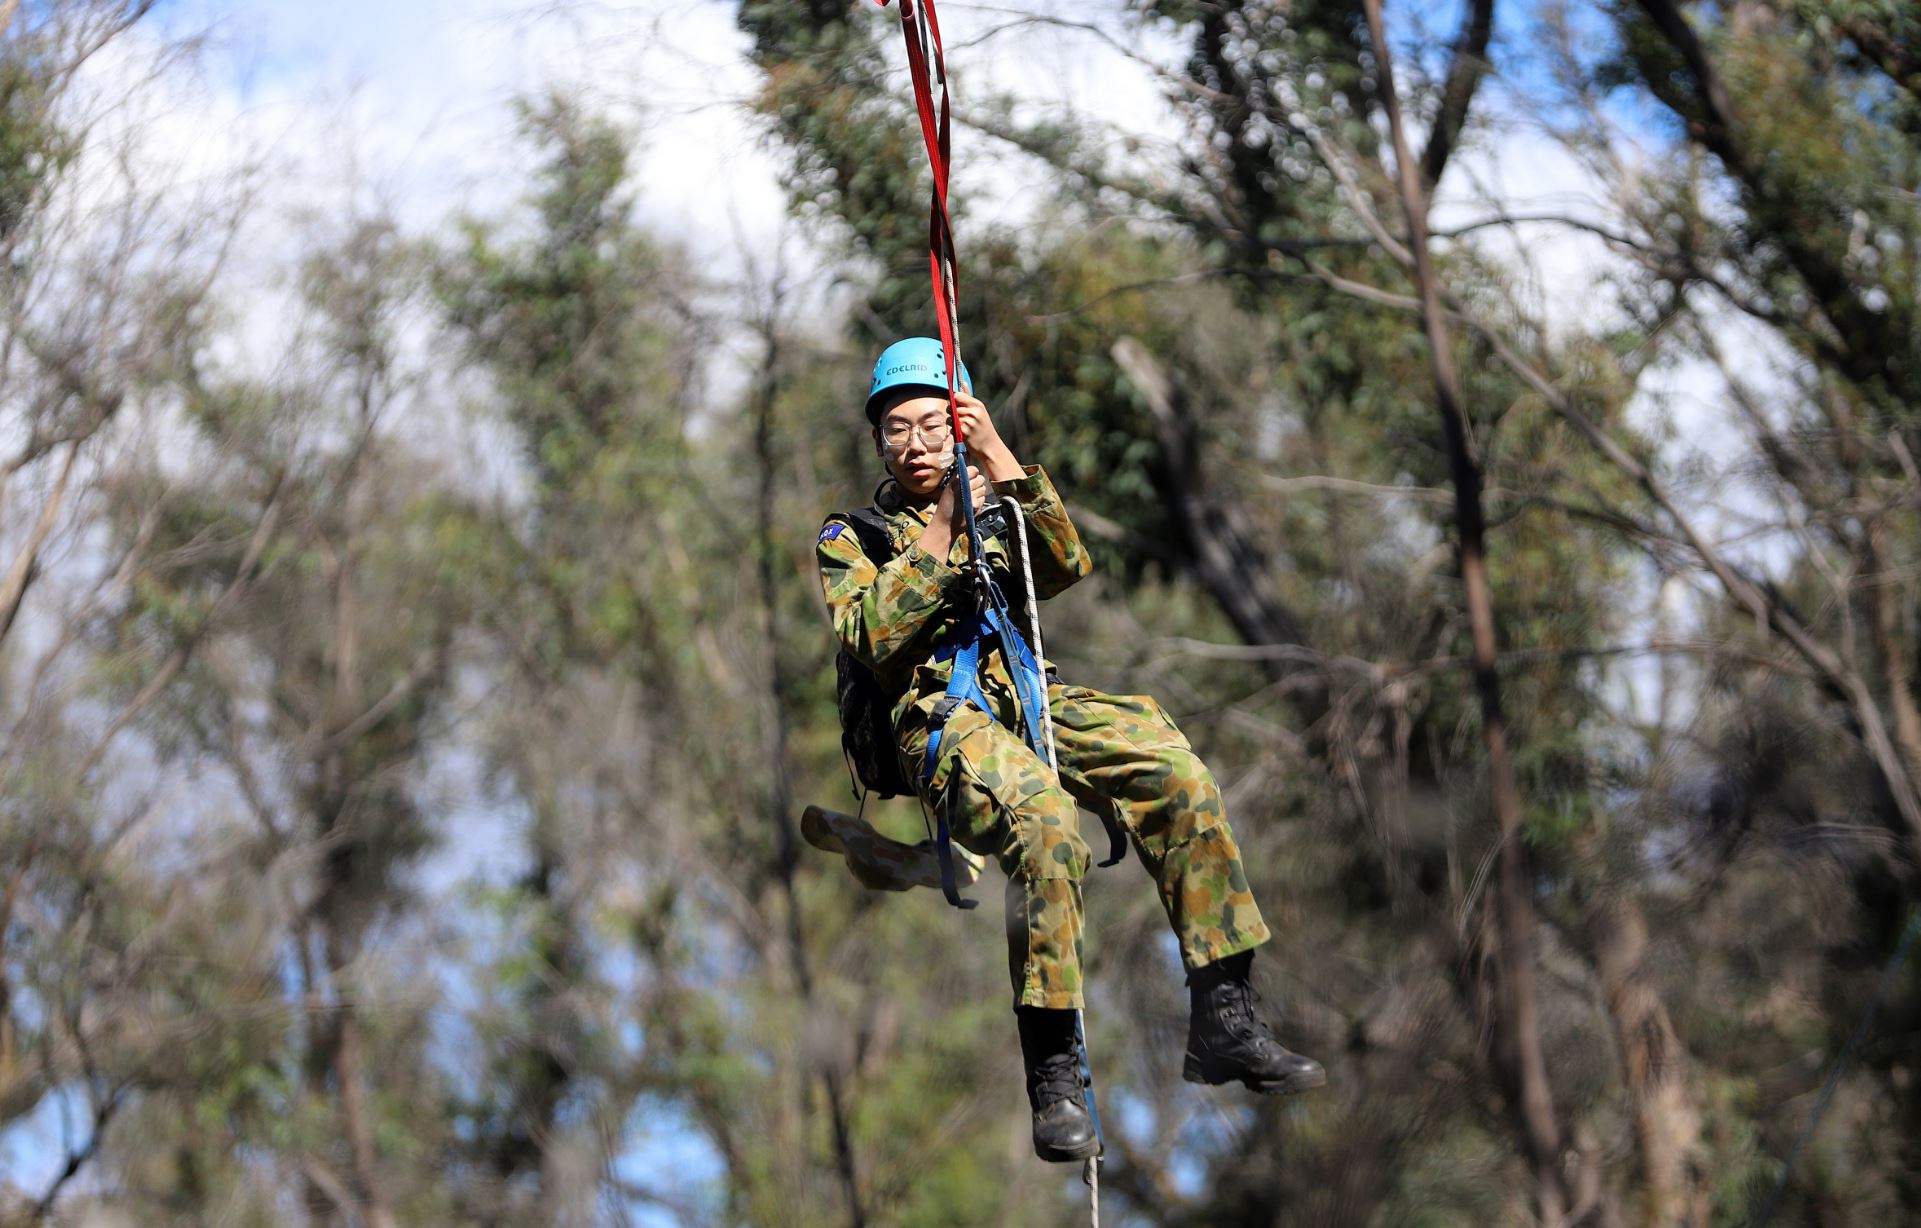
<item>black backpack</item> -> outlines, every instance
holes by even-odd
[[[843,646],[837,654],[837,694],[843,750],[863,794],[871,793],[883,798],[912,795],[915,788],[902,765],[892,723],[892,709],[899,696],[886,690],[873,672],[855,660]],[[878,567],[890,561],[894,553],[884,517],[872,506],[834,514],[828,521],[845,523],[853,530],[866,556]]]

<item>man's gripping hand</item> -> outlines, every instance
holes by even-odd
[[[919,542],[920,548],[941,559],[947,559],[954,541],[965,533],[965,517],[960,504],[959,485],[951,471],[942,484],[940,497]],[[982,470],[969,466],[970,488],[976,514],[984,510],[992,493],[988,480]]]
[[[955,396],[956,408],[970,457],[980,465],[989,480],[998,482],[1016,479],[1024,475],[1024,469],[1001,438],[985,403],[968,392],[956,390]]]

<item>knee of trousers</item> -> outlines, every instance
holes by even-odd
[[[1084,803],[1114,807],[1116,816],[1151,853],[1174,848],[1226,821],[1218,783],[1174,722],[1152,697],[1143,695],[1102,695],[1087,693],[1064,707],[1060,720],[1069,731],[1063,774],[1085,794]]]
[[[1050,784],[1018,797],[1003,796],[1001,791],[983,790],[971,793],[975,803],[992,809],[992,819],[970,823],[972,837],[960,841],[979,855],[994,857],[1012,884],[1046,880],[1080,881],[1091,862],[1091,851],[1079,831],[1078,810],[1070,797]]]
[[[1121,801],[1122,808],[1138,838],[1150,846],[1169,851],[1226,823],[1226,818],[1220,790],[1209,769],[1193,751],[1184,745],[1163,747],[1154,752],[1141,784],[1151,786]]]
[[[950,807],[949,820],[956,842],[975,854],[994,857],[1011,881],[1062,879],[1080,881],[1091,862],[1091,852],[1079,830],[1078,810],[1070,797],[1052,785],[1018,800],[1003,799],[993,790],[978,787],[977,780],[964,779],[939,802]],[[957,775],[970,778],[974,774],[964,766]]]
[[[1010,877],[1031,880],[1062,879],[1080,881],[1091,861],[1090,849],[1079,832],[1078,811],[1070,800],[1057,789],[1050,789],[1051,796],[1036,804],[1022,805],[1014,811],[1007,838],[1000,853],[1003,868]]]

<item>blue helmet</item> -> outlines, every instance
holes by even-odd
[[[883,394],[900,387],[918,387],[945,394],[948,387],[948,375],[942,344],[937,338],[911,337],[895,342],[882,352],[875,365],[870,393],[866,403],[866,414],[870,422],[877,424],[879,404]],[[971,392],[971,380],[963,361],[959,366],[959,387]]]

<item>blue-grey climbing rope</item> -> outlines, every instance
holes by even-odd
[[[1016,500],[1002,499],[999,505],[1006,509],[1014,523],[1020,556],[1029,621],[1029,630],[1033,655],[1044,671],[1045,656],[1024,513]],[[1039,732],[1049,767],[1058,778],[1058,767],[1051,714],[1051,704],[1044,702],[1040,705],[1042,727]]]
[[[1038,610],[1023,516],[1012,500],[1003,501],[1016,515],[1034,645],[1029,653],[989,572],[984,542],[972,498],[966,439],[956,396],[960,357],[954,241],[948,205],[950,154],[950,111],[946,68],[934,0],[899,0],[914,95],[933,180],[928,244],[930,275],[939,334],[948,374],[948,410],[954,441],[954,471],[976,585],[977,617],[952,663],[949,691],[937,713],[925,763],[929,780],[946,717],[961,703],[974,702],[994,716],[975,678],[980,642],[992,633],[998,640],[1026,727],[1025,735],[1059,781],[1038,625]],[[1098,1178],[1101,1138],[1080,1012],[1075,1013],[1084,1084],[1097,1138],[1096,1155],[1087,1161],[1083,1174],[1091,1190],[1093,1228],[1099,1228]],[[943,813],[936,838],[944,891],[951,904],[965,906],[955,890],[947,825]],[[1111,856],[1104,866],[1119,861],[1126,844],[1110,822]]]
[[[1077,1010],[1075,1020],[1076,1040],[1080,1056],[1080,1075],[1096,1140],[1096,1152],[1084,1161],[1082,1179],[1089,1189],[1092,1228],[1099,1228],[1099,1175],[1104,1153],[1104,1136],[1097,1104],[1090,1058],[1085,1035],[1084,1011]],[[1012,518],[1021,561],[1033,654],[1041,669],[1045,669],[1037,595],[1031,564],[1031,555],[1024,514],[1015,500],[1001,500]],[[1047,764],[1058,786],[1059,771],[1051,715],[1051,703],[1041,703],[1042,736]]]

